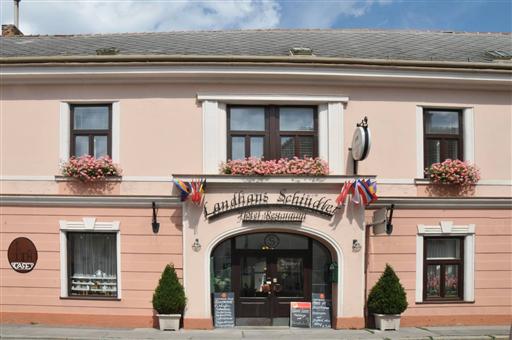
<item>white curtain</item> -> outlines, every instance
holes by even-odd
[[[88,276],[95,275],[115,277],[117,272],[116,247],[116,235],[111,233],[70,233],[73,250],[73,275],[86,275]]]
[[[427,259],[460,259],[460,239],[453,239],[441,238],[439,239],[431,239],[427,240]]]

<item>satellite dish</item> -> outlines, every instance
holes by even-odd
[[[354,160],[359,161],[364,160],[368,155],[370,150],[371,144],[371,134],[367,124],[367,118],[365,117],[361,123],[357,125],[356,129],[353,135],[351,149],[352,156]]]

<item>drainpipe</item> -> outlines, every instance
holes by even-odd
[[[368,284],[368,275],[369,255],[370,233],[370,228],[365,225],[365,240],[364,263],[364,311],[365,327],[369,327],[369,323],[370,317],[368,314],[367,302]]]

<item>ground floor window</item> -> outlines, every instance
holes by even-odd
[[[68,279],[68,296],[99,297],[117,297],[118,288],[117,277],[117,260],[116,233],[73,232],[67,232],[67,239]]]
[[[424,301],[435,300],[463,300],[463,276],[464,264],[463,253],[464,242],[463,238],[441,237],[425,237],[424,242],[425,257],[424,274]]]

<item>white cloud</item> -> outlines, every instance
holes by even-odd
[[[26,34],[65,34],[166,31],[179,30],[244,29],[273,28],[281,27],[290,28],[331,28],[341,17],[362,17],[374,5],[388,5],[393,0],[186,0],[20,0],[20,29]],[[1,0],[1,23],[9,23],[13,21],[13,0]]]
[[[256,0],[240,1],[234,0],[212,1],[205,0],[199,1],[190,0],[176,1],[131,0],[79,1],[31,0],[21,0],[20,5],[20,29],[26,34],[65,34],[88,33],[139,32],[180,30],[221,29],[238,28],[242,29],[255,28],[276,28],[280,20],[279,5],[276,0]],[[13,0],[1,0],[1,23],[13,22]]]

